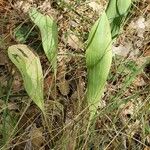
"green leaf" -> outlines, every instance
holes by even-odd
[[[88,44],[86,52],[86,60],[88,76],[87,95],[87,100],[89,107],[91,115],[91,119],[95,114],[99,105],[100,100],[103,93],[104,88],[111,65],[112,60],[111,41],[111,33],[110,26],[106,13],[103,13],[96,23],[95,23],[90,32],[88,40]]]
[[[56,22],[49,16],[48,15],[44,15],[37,11],[36,8],[32,8],[29,12],[29,15],[31,19],[35,24],[36,25],[37,25],[40,30],[42,39],[42,42],[43,48],[48,59],[51,63],[52,67],[53,68],[55,73],[56,73],[57,67],[57,57],[58,41],[58,31]]]
[[[111,25],[111,28],[112,38],[114,38],[119,34],[122,23],[123,22],[125,18],[128,13],[129,9],[131,5],[131,0],[110,0],[107,8],[106,13]]]
[[[128,11],[131,5],[131,0],[118,0],[117,3],[118,11],[120,15],[125,15]]]
[[[22,44],[17,44],[19,45],[14,45],[9,47],[8,50],[8,55],[11,60],[16,66],[20,72],[23,78],[24,84],[24,86],[27,92],[30,97],[41,110],[44,111],[44,106],[43,89],[43,76],[42,69],[39,57],[32,52],[27,46]]]

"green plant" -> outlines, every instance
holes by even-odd
[[[35,54],[25,45],[17,44],[19,45],[14,45],[9,47],[8,49],[8,53],[9,57],[11,60],[17,67],[21,73],[22,76],[24,81],[24,85],[26,90],[28,94],[31,98],[42,111],[45,115],[44,105],[43,86],[43,76],[41,64],[38,56]],[[39,27],[41,33],[42,41],[43,48],[48,59],[51,63],[56,78],[57,66],[57,55],[58,39],[58,35],[57,26],[54,20],[47,15],[44,15],[39,12],[34,8],[32,8],[29,12],[30,17],[33,22]]]
[[[20,72],[23,78],[24,84],[24,86],[28,94],[31,98],[42,111],[44,112],[44,105],[43,88],[43,76],[41,64],[38,56],[31,51],[27,46],[22,44],[17,44],[19,45],[14,45],[9,47],[8,50],[8,55],[11,60],[16,66]]]
[[[89,36],[86,51],[86,61],[88,74],[87,95],[87,100],[91,116],[90,119],[92,119],[96,112],[99,105],[100,99],[103,93],[104,88],[110,68],[112,59],[111,45],[112,41],[111,37],[113,38],[117,36],[119,32],[123,18],[124,18],[128,11],[131,3],[131,0],[125,2],[121,0],[110,0],[109,4],[107,8],[106,13],[104,12],[101,16],[96,22],[92,28]],[[29,15],[32,21],[37,25],[40,30],[42,39],[42,43],[44,51],[54,70],[55,75],[56,77],[57,63],[57,57],[58,39],[58,35],[57,26],[55,22],[52,18],[47,15],[44,15],[38,12],[36,8],[32,8],[29,12]],[[40,91],[41,95],[36,97],[36,96],[31,94],[33,89],[29,88],[29,81],[31,82],[33,79],[32,75],[27,74],[28,71],[26,66],[28,62],[31,66],[31,61],[29,55],[27,54],[29,51],[27,47],[22,45],[14,46],[9,48],[9,56],[10,58],[18,68],[22,74],[27,92],[29,95],[41,109],[43,111],[44,107],[43,106],[43,91],[42,86],[43,78],[40,82],[35,80],[33,84],[33,88],[35,85],[35,83],[38,84],[40,83]],[[18,57],[24,60],[22,61],[17,61]],[[40,63],[38,60],[38,64],[33,64],[38,66]],[[27,61],[26,55],[30,61]],[[23,47],[25,56],[22,51]],[[17,54],[10,54],[15,52]],[[40,76],[42,76],[42,70],[41,72]],[[16,56],[17,55],[21,55],[20,57]],[[35,70],[35,74],[38,72]],[[22,47],[18,49],[17,47]],[[35,86],[34,90],[37,88]],[[41,71],[41,65],[40,68]],[[26,67],[26,69],[23,68]],[[11,49],[16,49],[14,50]]]
[[[106,13],[104,12],[92,28],[89,34],[88,42],[86,52],[86,62],[88,74],[87,95],[87,101],[89,106],[90,114],[90,120],[93,119],[98,107],[100,103],[100,100],[102,96],[104,89],[105,84],[108,76],[111,65],[112,57],[112,53],[111,49],[112,41],[119,33],[123,20],[126,15],[127,14],[131,4],[131,0],[124,1],[122,0],[110,0],[107,8]]]
[[[120,29],[125,18],[129,11],[129,9],[131,6],[131,0],[110,0],[106,10],[106,13],[110,23],[111,28],[111,32],[112,36],[113,39],[117,37],[120,31]]]
[[[87,101],[89,106],[90,114],[90,119],[92,119],[96,112],[99,105],[100,99],[103,93],[105,84],[107,79],[108,74],[110,69],[112,59],[111,42],[111,32],[109,22],[107,18],[106,13],[104,12],[94,25],[89,33],[88,44],[86,51],[86,60],[88,76],[87,93]]]
[[[139,66],[140,61],[135,54],[137,60],[130,58],[119,56],[114,57],[111,72],[108,77],[108,75],[112,59],[111,52],[111,45],[113,41],[117,36],[122,28],[127,15],[129,11],[127,1],[109,0],[109,4],[105,13],[103,13],[93,26],[89,35],[86,51],[86,59],[88,83],[86,85],[83,75],[81,71],[85,72],[85,68],[82,64],[84,60],[83,51],[72,49],[71,46],[65,45],[64,37],[63,37],[60,45],[62,49],[68,49],[69,53],[60,53],[61,57],[70,58],[70,49],[71,51],[71,59],[70,63],[66,64],[62,61],[61,65],[64,64],[66,68],[62,72],[62,68],[58,70],[58,75],[64,73],[70,89],[70,93],[64,97],[59,91],[59,82],[62,82],[61,77],[57,75],[57,82],[53,83],[51,76],[52,74],[45,75],[46,77],[45,83],[50,85],[50,87],[46,87],[45,94],[46,104],[45,106],[46,116],[43,121],[43,114],[39,117],[39,111],[28,104],[29,109],[23,113],[24,101],[20,103],[20,99],[17,98],[18,96],[22,98],[24,96],[19,92],[15,93],[11,88],[7,88],[7,91],[1,94],[1,99],[15,103],[19,108],[19,119],[14,127],[10,117],[14,118],[14,116],[6,116],[7,111],[5,111],[2,122],[3,126],[2,140],[5,141],[1,144],[6,145],[8,149],[18,149],[26,144],[26,146],[30,146],[31,149],[41,149],[45,148],[54,149],[129,149],[131,148],[136,149],[145,147],[147,138],[149,131],[148,121],[149,99],[149,86],[145,85],[139,87],[135,85],[134,80],[137,79],[137,75],[146,82],[150,80],[143,74],[147,73],[144,68],[147,64],[147,62],[141,66]],[[76,1],[64,2],[67,4],[59,4],[63,1],[54,2],[52,7],[56,10],[58,15],[61,13],[61,17],[59,19],[61,30],[60,28],[61,33],[66,33],[70,30],[77,35],[81,35],[81,40],[85,40],[87,36],[87,32],[85,33],[91,24],[92,19],[88,18],[89,12],[93,15],[91,10],[86,12],[84,16],[81,10],[90,4],[77,0]],[[49,40],[51,38],[55,40],[51,35],[54,30],[49,27],[47,29],[47,22],[48,20],[45,15],[31,9],[29,13],[34,25],[40,32],[44,51],[47,55],[51,54],[51,46]],[[30,31],[28,25],[26,30],[23,25],[23,28],[16,28],[15,37],[17,42],[21,43],[24,42],[36,50],[37,48],[41,50],[41,42],[36,38],[38,34],[37,30],[31,30],[35,27],[32,27]],[[31,127],[37,124],[37,130],[40,130],[39,134],[35,134],[41,137],[40,139],[33,136],[29,137],[35,130]],[[68,22],[68,18],[74,19],[71,23],[74,27],[67,29],[63,28]],[[35,148],[32,142],[33,140],[38,141],[44,141],[39,148]],[[56,76],[57,64],[53,65],[53,58],[49,57],[49,60]],[[22,120],[24,121],[24,114],[26,118],[26,113],[28,118],[25,120],[28,124],[22,127]],[[104,90],[107,79],[108,81],[107,90],[105,91],[106,95],[104,97]],[[33,115],[28,113],[32,108],[37,112]],[[84,97],[85,84],[87,87],[87,93],[86,98]],[[44,72],[48,72],[45,67],[48,65],[43,64]],[[53,88],[57,87],[56,96],[58,98],[54,97],[55,92]],[[89,109],[89,113],[87,113],[88,108],[84,103],[88,103]],[[129,116],[125,116],[124,112],[129,112]],[[77,12],[76,9],[81,5],[82,6]],[[47,37],[45,44],[43,42],[45,37]],[[138,139],[134,134],[138,133]],[[25,20],[25,27],[28,23]],[[82,55],[82,58],[75,55]],[[31,37],[32,33],[37,33]],[[46,94],[47,88],[50,90]],[[8,123],[9,123],[13,126],[11,128]],[[14,132],[17,128],[17,134]],[[80,25],[79,29],[76,25]],[[73,71],[77,72],[77,76]],[[11,131],[11,135],[7,134]],[[120,3],[126,3],[127,5],[122,4]],[[125,7],[120,8],[121,5]],[[49,128],[45,125],[48,124]],[[129,40],[127,34],[127,40]],[[85,27],[88,22],[89,24]]]
[[[29,15],[31,19],[34,23],[36,25],[37,25],[40,30],[42,41],[43,48],[46,55],[51,64],[54,71],[55,76],[56,76],[57,66],[57,57],[58,41],[58,36],[57,25],[55,21],[50,17],[48,15],[44,15],[39,12],[38,12],[36,8],[32,8],[29,12]]]

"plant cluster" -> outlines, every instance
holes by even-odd
[[[103,94],[105,85],[107,80],[111,65],[112,59],[112,44],[115,40],[119,34],[121,28],[126,17],[129,12],[131,5],[131,0],[110,0],[106,10],[101,14],[99,18],[92,27],[87,40],[86,46],[86,55],[85,53],[87,72],[87,80],[88,78],[87,87],[87,91],[85,99],[88,106],[90,115],[88,119],[88,130],[90,129],[91,125],[95,125],[96,116],[99,105],[100,100]],[[46,122],[48,122],[46,116],[46,110],[44,102],[44,88],[43,90],[44,78],[41,63],[39,58],[37,54],[30,49],[27,45],[21,44],[16,44],[18,45],[13,45],[8,48],[8,55],[10,59],[16,66],[20,72],[22,76],[24,82],[24,86],[27,93],[34,102],[40,109],[42,112]],[[29,12],[29,16],[33,23],[39,28],[42,40],[42,44],[45,54],[48,59],[51,66],[54,74],[55,80],[57,76],[57,66],[58,44],[58,30],[57,25],[53,18],[47,15],[44,15],[35,8],[31,8]]]

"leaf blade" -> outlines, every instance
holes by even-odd
[[[132,2],[130,1],[132,0],[110,0],[108,5],[106,11],[107,16],[110,22],[111,28],[112,37],[114,40],[117,36],[119,34],[122,23],[124,20],[126,16],[127,15],[130,8]]]
[[[33,8],[29,11],[29,15],[31,19],[34,23],[39,29],[41,33],[42,43],[44,51],[47,57],[50,62],[55,73],[56,75],[57,67],[57,57],[58,41],[58,34],[57,25],[55,21],[54,22],[53,18],[49,17],[48,15],[44,15],[39,12],[34,8]]]
[[[44,104],[43,87],[43,76],[41,64],[38,56],[35,55],[27,46],[22,44],[17,44],[19,45],[13,45],[8,48],[8,55],[11,61],[13,62],[20,72],[23,78],[24,84],[24,88],[25,86],[26,91],[30,97],[41,110],[44,111]]]
[[[101,16],[98,21],[99,23],[96,22],[91,31],[89,34],[88,44],[89,43],[90,43],[87,48],[86,53],[86,60],[88,76],[87,96],[87,101],[89,106],[91,117],[92,118],[95,114],[97,110],[99,104],[98,104],[103,93],[104,88],[111,65],[112,58],[111,43],[111,32],[109,22],[107,18],[105,11]],[[95,34],[93,34],[94,32],[95,29]],[[90,37],[93,36],[92,38]]]

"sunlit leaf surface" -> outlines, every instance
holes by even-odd
[[[111,28],[112,38],[114,38],[118,35],[123,22],[125,18],[129,11],[131,4],[131,0],[109,0],[109,3],[107,8],[106,11],[107,16],[111,25]]]
[[[109,22],[105,13],[104,12],[94,25],[91,30],[88,40],[88,44],[86,52],[86,60],[88,75],[88,79],[87,96],[87,100],[89,105],[91,116],[93,117],[94,113],[95,114],[100,102],[101,97],[103,93],[104,88],[107,78],[110,68],[112,59],[111,42],[111,32]]]
[[[41,64],[38,56],[31,51],[26,45],[18,44],[19,45],[14,45],[9,47],[8,50],[8,55],[12,62],[13,62],[20,72],[23,78],[24,84],[24,86],[28,94],[38,107],[43,111],[44,110],[44,106],[43,89],[43,76]]]
[[[47,57],[51,64],[53,69],[55,72],[56,74],[57,66],[57,56],[58,40],[58,31],[56,22],[53,19],[53,18],[47,15],[44,15],[42,14],[34,8],[33,8],[29,11],[29,15],[31,19],[34,23],[40,30],[41,34],[43,48]]]

